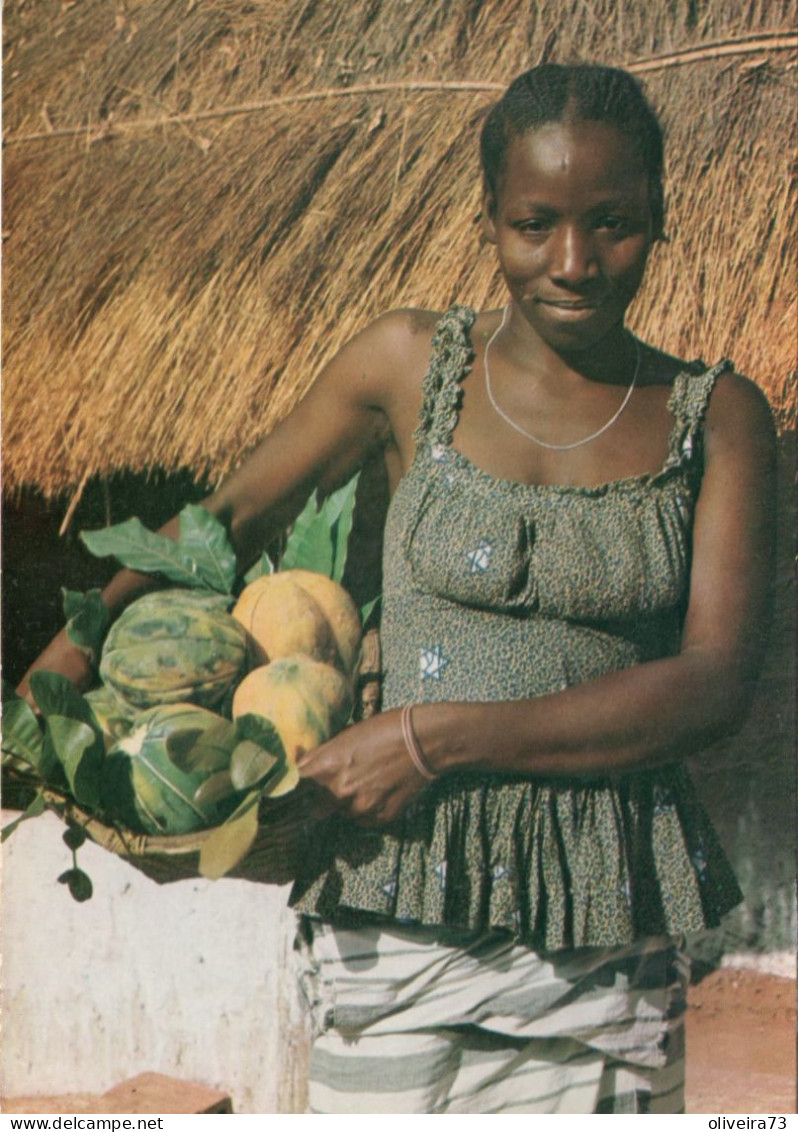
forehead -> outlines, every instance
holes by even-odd
[[[585,196],[646,196],[648,189],[648,174],[644,163],[631,141],[613,125],[604,122],[577,121],[548,123],[511,139],[501,182],[500,195],[504,197],[574,194]]]

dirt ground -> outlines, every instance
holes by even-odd
[[[728,968],[714,971],[689,989],[687,1023],[687,1112],[694,1114],[792,1114],[796,1112],[796,984],[794,980],[750,971]]]

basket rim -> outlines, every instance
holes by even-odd
[[[156,856],[179,857],[201,852],[203,845],[224,823],[183,834],[153,834],[139,833],[117,824],[109,824],[85,809],[67,794],[50,787],[44,787],[41,792],[48,810],[80,827],[99,846],[124,857],[143,857]],[[261,830],[268,831],[269,821],[263,822],[264,817],[278,818],[281,809],[285,813],[295,808],[300,809],[303,803],[309,799],[309,793],[300,792],[301,783],[291,793],[275,800],[261,799],[260,806]]]
[[[82,828],[90,838],[101,846],[123,856],[178,855],[199,851],[203,843],[217,826],[184,834],[156,835],[135,832],[119,824],[110,824],[85,809],[71,797],[57,790],[47,787],[42,792],[47,809]]]

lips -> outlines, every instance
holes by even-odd
[[[595,314],[602,304],[602,300],[598,299],[565,300],[538,298],[538,303],[559,321],[578,321],[587,319]]]
[[[544,305],[553,307],[560,310],[573,311],[594,310],[600,305],[602,300],[598,299],[589,299],[573,300],[538,298],[538,301]]]

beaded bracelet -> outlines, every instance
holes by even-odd
[[[403,709],[401,715],[401,724],[403,736],[408,755],[416,768],[422,776],[431,781],[438,777],[437,773],[431,767],[421,751],[413,726],[411,717],[412,705],[406,705]]]

